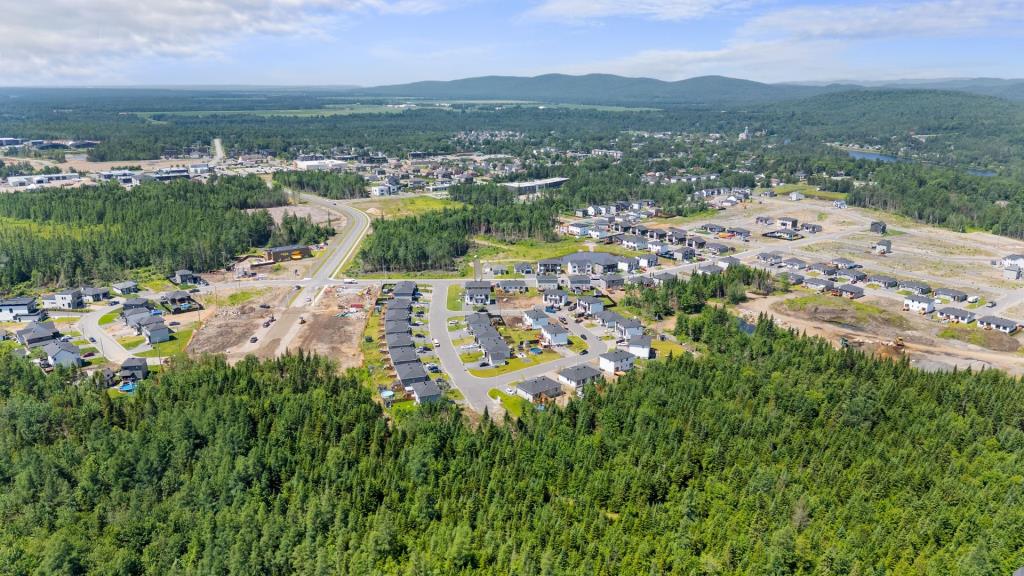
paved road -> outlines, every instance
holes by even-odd
[[[489,378],[481,378],[470,374],[459,357],[459,353],[453,345],[447,324],[450,319],[466,316],[467,312],[455,312],[447,310],[446,301],[448,287],[454,284],[460,285],[466,280],[427,280],[420,283],[431,285],[433,293],[428,324],[431,335],[437,338],[440,345],[436,350],[442,370],[462,393],[470,407],[477,412],[482,412],[484,408],[493,402],[488,396],[488,390],[495,388],[502,389],[520,381],[576,365],[597,361],[597,356],[607,351],[609,347],[605,341],[600,340],[600,334],[589,330],[582,325],[569,322],[567,327],[575,336],[586,335],[589,348],[588,355],[571,355],[550,362]]]
[[[215,166],[222,162],[225,156],[221,138],[215,138],[213,141],[213,145],[214,155],[210,163],[211,166]]]

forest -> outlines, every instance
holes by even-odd
[[[0,253],[5,257],[0,270],[0,287],[8,288],[27,282],[33,287],[82,285],[94,281],[117,281],[134,268],[153,267],[166,273],[182,267],[200,272],[224,266],[236,255],[266,245],[273,239],[276,245],[300,242],[320,242],[334,231],[330,228],[290,214],[277,226],[264,208],[287,205],[287,193],[269,189],[259,177],[222,177],[205,184],[182,181],[143,184],[128,192],[117,185],[90,186],[71,189],[44,189],[0,195]]]
[[[275,172],[273,176],[273,182],[283,187],[303,192],[307,192],[331,199],[351,199],[368,197],[365,180],[360,174],[349,173],[323,172],[315,171],[297,171]]]
[[[593,575],[706,574],[1006,575],[1024,563],[1024,431],[1024,400],[1019,381],[997,371],[924,373],[904,362],[882,361],[779,329],[763,318],[749,336],[722,310],[709,308],[695,318],[708,353],[667,358],[571,401],[566,408],[527,412],[518,421],[472,423],[449,404],[427,406],[390,425],[353,373],[339,376],[328,360],[293,355],[261,363],[251,358],[232,367],[216,357],[180,362],[128,398],[112,400],[105,391],[62,371],[46,376],[22,358],[0,357],[0,573],[33,575],[134,574],[386,574]]]
[[[656,321],[668,316],[678,315],[676,320],[685,322],[686,316],[702,312],[710,299],[723,299],[731,304],[736,304],[746,300],[748,290],[756,294],[767,295],[777,290],[787,291],[789,287],[785,281],[774,279],[767,270],[737,264],[730,266],[720,274],[710,275],[701,274],[683,278],[674,278],[653,287],[634,285],[629,287],[621,302],[623,306],[635,309],[646,319]]]
[[[453,270],[458,266],[456,260],[469,252],[472,235],[489,235],[507,243],[527,239],[550,240],[554,237],[554,211],[535,204],[488,205],[481,204],[459,209],[437,211],[391,220],[376,220],[373,225],[373,233],[365,238],[359,253],[360,268],[365,272]]]

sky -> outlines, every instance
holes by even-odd
[[[790,82],[971,77],[1024,78],[1024,0],[556,0],[10,0],[0,10],[0,85],[60,86],[69,85],[381,85],[423,80],[445,80],[491,74],[514,75],[608,73],[673,80],[715,74],[768,82]]]

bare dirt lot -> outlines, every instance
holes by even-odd
[[[282,289],[256,291],[251,297],[242,290],[233,294],[243,294],[245,302],[235,305],[230,304],[232,297],[231,293],[218,295],[215,301],[208,302],[207,307],[211,315],[200,329],[196,331],[186,351],[193,355],[227,353],[229,359],[237,360],[244,356],[250,337],[258,333],[262,328],[262,324],[274,314],[279,314],[281,301],[288,290]],[[260,308],[262,304],[271,308]]]
[[[315,304],[313,312],[304,315],[305,323],[301,325],[291,343],[291,348],[298,348],[331,358],[343,369],[362,365],[362,356],[360,350],[360,342],[367,318],[367,310],[372,307],[374,300],[373,293],[367,294],[356,289],[341,287],[327,290]]]

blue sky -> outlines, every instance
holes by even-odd
[[[373,85],[496,74],[522,75],[601,72],[675,80],[712,73],[769,82],[792,81],[876,80],[973,76],[1024,77],[1024,0],[829,1],[765,0],[226,0],[37,0],[8,3],[0,20],[0,66],[5,72],[0,85],[150,85],[154,84]]]

